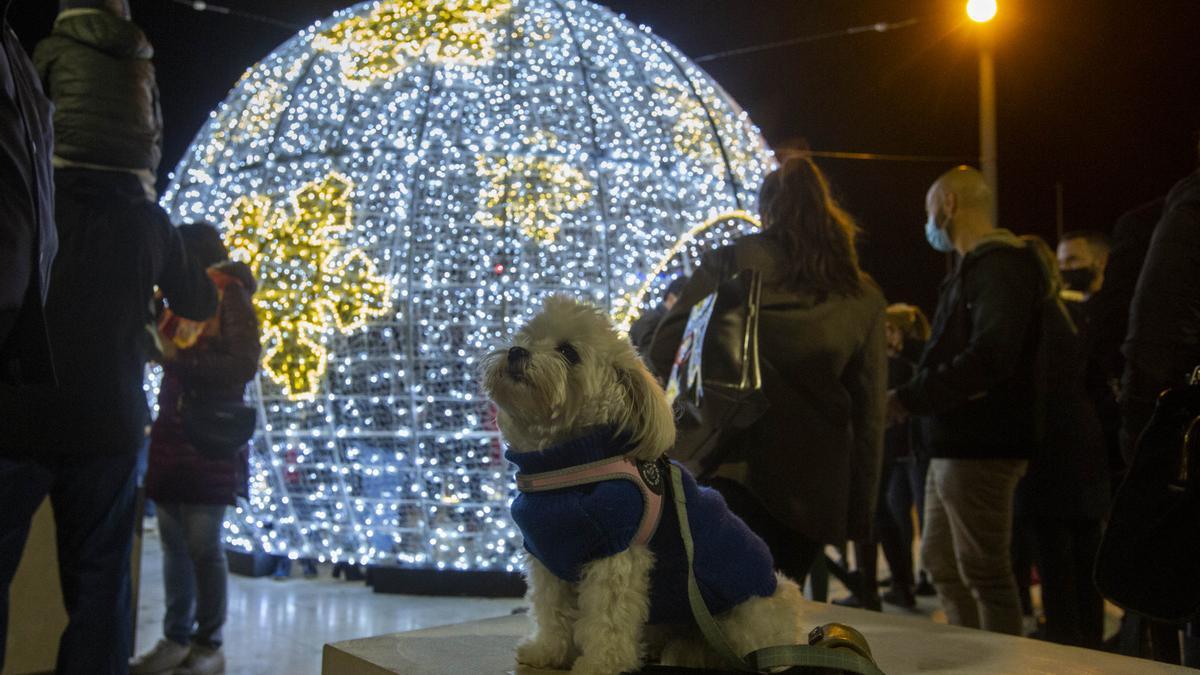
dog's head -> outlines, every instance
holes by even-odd
[[[635,448],[629,455],[644,459],[655,459],[671,448],[675,439],[674,417],[661,388],[647,370],[628,341],[620,336],[607,317],[596,308],[561,296],[547,299],[541,312],[517,334],[511,345],[495,350],[483,359],[483,388],[498,408],[497,421],[508,443],[518,452],[537,451],[574,437],[591,427],[608,424],[628,433]]]

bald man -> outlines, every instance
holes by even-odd
[[[1036,440],[1034,370],[1037,340],[1034,320],[1047,293],[1047,271],[1034,253],[1013,233],[996,227],[992,219],[993,197],[980,171],[961,166],[941,176],[927,192],[925,238],[936,251],[958,253],[959,262],[942,286],[931,336],[913,379],[889,394],[889,416],[895,420],[918,415],[931,460],[927,481],[922,559],[932,578],[950,623],[1011,634],[1021,634],[1021,611],[1010,559],[1014,491],[1032,453]]]

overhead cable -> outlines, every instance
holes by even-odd
[[[693,58],[694,62],[701,63],[729,57],[755,53],[794,45],[871,32],[882,33],[910,27],[920,22],[919,18],[914,17],[905,20],[893,22],[879,22],[811,35],[764,43],[726,50]]]

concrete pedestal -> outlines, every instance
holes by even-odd
[[[1069,675],[1108,673],[1138,673],[1142,675],[1196,672],[1189,669],[1105,653],[933,623],[927,619],[896,616],[814,603],[808,611],[807,625],[840,622],[855,626],[867,636],[880,668],[890,675],[933,672],[964,674],[1051,673]],[[546,675],[551,672],[516,666],[514,648],[527,629],[527,616],[512,616],[470,623],[329,644],[324,649],[323,675],[434,675],[489,674]]]
[[[28,539],[10,591],[9,621],[4,675],[54,671],[59,636],[67,623],[58,576],[54,517],[50,502],[46,499],[35,514]]]

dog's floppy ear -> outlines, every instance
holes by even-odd
[[[634,357],[633,365],[616,365],[618,383],[626,393],[630,404],[625,417],[621,422],[622,429],[632,434],[631,442],[636,446],[631,455],[640,459],[653,460],[664,454],[673,447],[676,435],[674,414],[661,387],[641,362]]]

